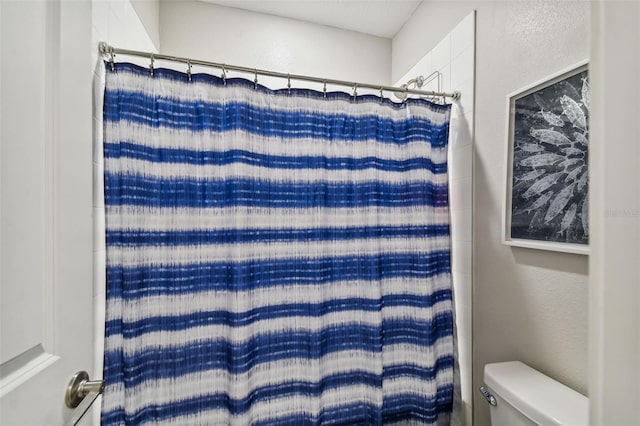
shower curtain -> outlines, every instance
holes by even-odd
[[[102,424],[312,425],[447,424],[452,409],[454,356],[447,171],[447,145],[450,107],[412,99],[400,104],[376,96],[294,89],[271,90],[244,79],[221,79],[207,74],[188,75],[167,69],[149,69],[119,62],[113,71],[107,64],[104,106],[104,168],[107,256],[107,293]]]

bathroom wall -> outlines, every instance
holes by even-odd
[[[160,50],[160,23],[159,18],[160,0],[130,0],[132,6],[145,29],[148,37],[156,48]]]
[[[160,8],[161,44],[163,53],[284,72],[363,82],[390,83],[391,41],[387,39],[315,24],[196,1],[161,1]],[[286,87],[286,80],[269,78],[260,76],[259,82],[273,88]],[[296,87],[311,87],[321,89],[323,85],[295,82]],[[253,78],[246,74],[239,74],[245,78]],[[219,72],[208,68],[205,72]],[[329,90],[339,90],[330,86]],[[366,93],[359,89],[357,93]]]
[[[501,243],[501,219],[505,173],[504,154],[506,147],[506,95],[589,56],[589,3],[564,1],[473,2],[424,1],[416,11],[413,18],[394,38],[392,48],[393,77],[397,78],[409,66],[419,60],[423,52],[433,47],[452,28],[472,10],[476,9],[476,75],[474,165],[473,188],[474,195],[473,250],[474,273],[473,312],[473,354],[474,424],[479,426],[488,425],[488,406],[476,390],[482,382],[483,365],[490,362],[518,359],[584,394],[587,390],[588,257],[584,256],[509,247]]]
[[[91,54],[96,67],[94,71],[94,99],[99,101],[95,103],[93,113],[94,143],[93,178],[94,188],[93,192],[94,242],[94,289],[93,294],[94,318],[94,370],[90,377],[102,377],[103,358],[105,298],[106,298],[104,213],[103,186],[103,167],[101,146],[102,134],[102,115],[100,96],[104,89],[104,82],[102,64],[98,62],[98,42],[103,41],[112,46],[136,50],[158,52],[158,45],[146,28],[159,29],[158,18],[154,17],[151,3],[158,3],[150,1],[142,7],[151,8],[151,13],[141,16],[130,0],[92,0],[92,49]],[[100,399],[92,406],[92,415],[83,419],[82,424],[100,424]],[[116,59],[137,62],[146,65],[146,61],[129,57]],[[159,38],[156,34],[155,39]]]
[[[450,92],[456,90],[461,91],[461,99],[453,103],[449,145],[450,208],[452,224],[452,270],[455,298],[458,348],[463,409],[461,415],[466,425],[470,426],[472,419],[472,277],[472,149],[474,90],[475,32],[475,13],[471,12],[445,36],[408,71],[394,83],[400,85],[419,75],[426,77],[437,71],[441,73],[440,83],[437,78],[424,85],[421,89]]]

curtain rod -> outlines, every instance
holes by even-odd
[[[446,97],[457,101],[460,97],[460,91],[455,91],[451,93],[410,89],[406,86],[400,87],[355,82],[295,74],[290,74],[267,70],[198,60],[156,53],[139,51],[117,48],[111,46],[104,42],[99,42],[99,52],[104,55],[108,55],[112,64],[116,54],[149,58],[151,62],[150,68],[152,73],[154,60],[163,60],[188,64],[188,73],[190,74],[192,65],[211,67],[221,69],[224,73],[228,70],[254,74],[255,76],[254,82],[257,84],[257,75],[269,76],[287,79],[289,88],[291,79],[310,82],[323,83],[326,92],[326,84],[338,85],[352,87],[356,92],[358,88],[364,88],[397,93],[410,94],[414,94],[433,97]]]

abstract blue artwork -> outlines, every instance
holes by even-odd
[[[513,114],[510,129],[512,139],[510,165],[511,169],[510,218],[510,236],[515,239],[534,240],[555,243],[587,245],[589,233],[588,208],[588,119],[590,104],[588,74],[585,65],[559,78],[516,96],[512,102]]]

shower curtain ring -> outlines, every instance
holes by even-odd
[[[323,83],[323,97],[326,98],[327,94],[327,86],[326,79]]]
[[[383,94],[383,87],[380,87],[380,104],[383,104],[384,99]]]
[[[110,56],[110,60],[111,70],[114,71],[115,71],[115,65],[114,58],[115,56],[114,49],[115,48],[111,47],[109,49]]]
[[[227,85],[227,83],[226,78],[227,80],[226,66],[227,65],[223,64],[222,69],[222,75],[221,77],[225,86]]]
[[[149,66],[150,72],[150,74],[153,78],[154,72],[154,56],[152,53],[150,56],[150,68]]]
[[[257,69],[254,69],[254,90],[257,89],[258,85],[258,74]]]
[[[192,80],[192,73],[191,71],[192,67],[190,59],[189,58],[187,62],[188,66],[188,69],[187,73],[188,77],[188,81],[191,82]]]
[[[356,83],[354,83],[353,94],[354,101],[358,100],[357,99],[357,88],[358,84]]]
[[[287,74],[287,83],[288,93],[291,94],[291,81],[290,74]]]

